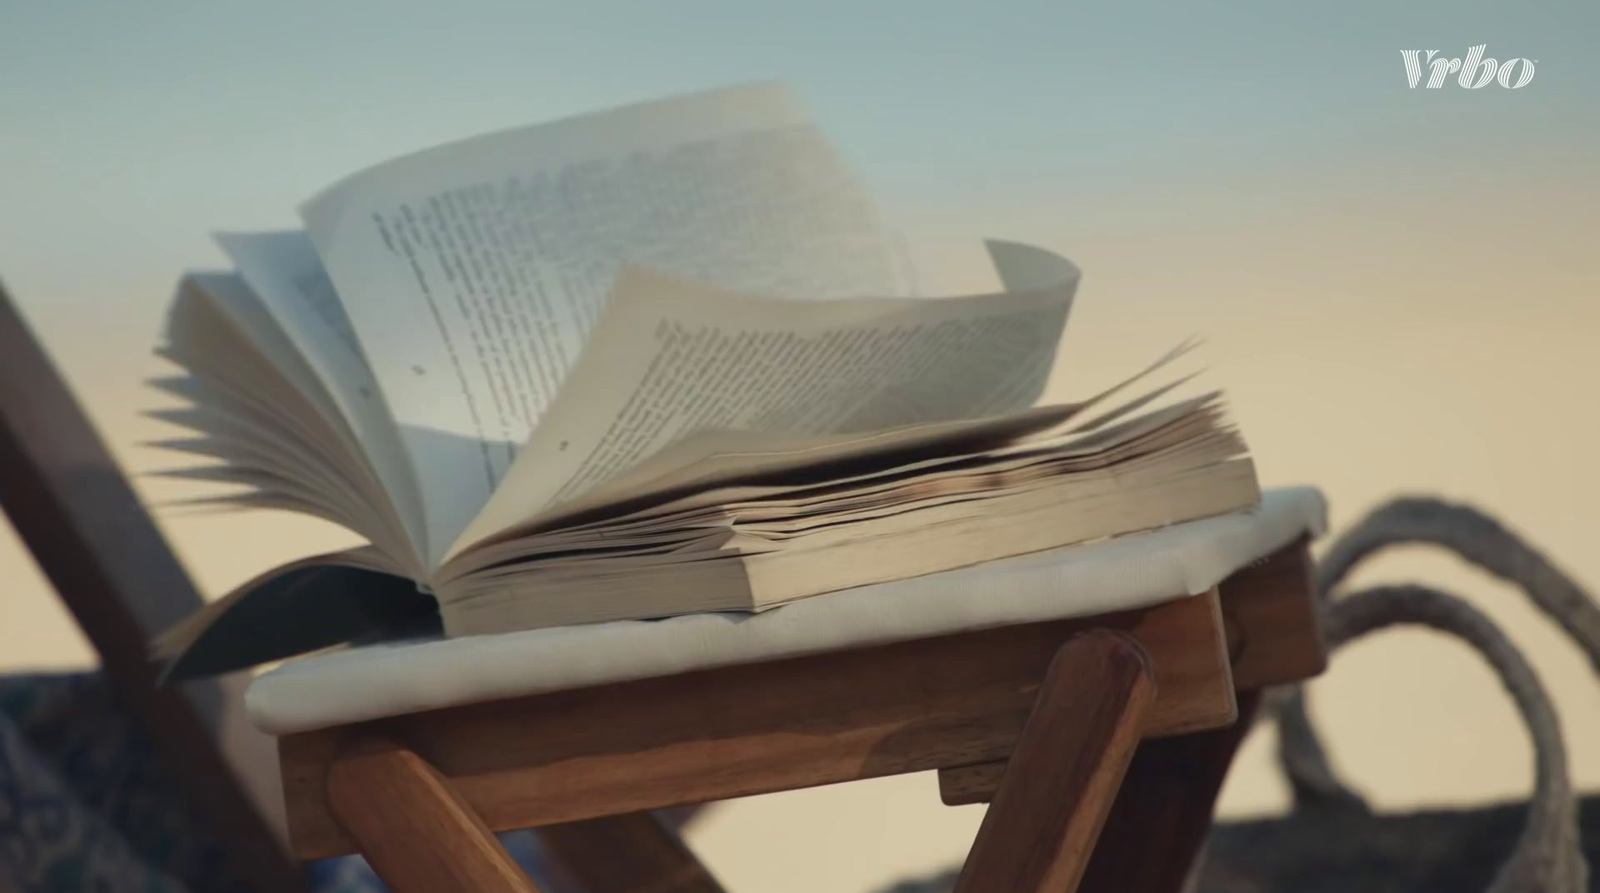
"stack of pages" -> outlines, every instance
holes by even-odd
[[[205,503],[286,509],[318,516],[360,533],[370,545],[286,565],[249,582],[170,631],[156,645],[178,675],[219,672],[342,643],[441,625],[449,636],[704,611],[759,610],[838,589],[902,579],[1248,508],[1260,499],[1253,468],[1215,393],[1183,397],[1174,363],[1190,351],[1185,344],[1109,391],[1071,404],[1039,405],[1080,279],[1073,264],[1040,247],[989,243],[1002,291],[965,297],[907,298],[910,279],[895,240],[826,141],[779,86],[755,85],[704,93],[468,140],[388,162],[332,186],[302,207],[305,231],[219,235],[235,271],[186,275],[171,309],[162,353],[186,373],[157,383],[188,405],[156,413],[193,433],[163,444],[206,460],[170,474],[235,486]]]

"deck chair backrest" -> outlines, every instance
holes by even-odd
[[[103,670],[126,704],[139,714],[194,811],[219,831],[237,870],[264,893],[303,889],[299,872],[225,759],[216,737],[223,695],[216,683],[189,684],[179,688],[157,688],[157,672],[146,651],[149,638],[203,603],[198,592],[13,302],[0,284],[0,506],[100,656]]]

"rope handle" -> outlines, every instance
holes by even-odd
[[[1587,889],[1587,868],[1581,850],[1565,745],[1553,705],[1535,672],[1517,648],[1489,618],[1460,598],[1421,585],[1380,586],[1330,600],[1330,593],[1360,561],[1387,546],[1408,543],[1430,543],[1450,549],[1481,568],[1518,586],[1583,648],[1600,671],[1600,610],[1582,589],[1543,556],[1492,519],[1471,508],[1428,499],[1407,498],[1380,507],[1339,539],[1318,567],[1317,590],[1330,651],[1370,632],[1401,624],[1426,626],[1461,638],[1484,657],[1502,681],[1530,732],[1535,752],[1535,785],[1524,828],[1512,853],[1489,887],[1490,893],[1581,893]],[[1293,790],[1296,809],[1369,809],[1364,800],[1338,778],[1328,761],[1305,706],[1302,687],[1274,695],[1269,713],[1279,721],[1279,763]]]

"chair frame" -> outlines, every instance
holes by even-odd
[[[0,505],[100,655],[107,675],[145,724],[191,805],[218,829],[237,871],[264,893],[304,889],[295,861],[361,851],[397,893],[443,890],[534,891],[491,832],[536,826],[568,875],[589,893],[714,893],[721,888],[655,809],[912,771],[936,770],[946,804],[992,801],[956,889],[962,893],[1086,890],[1142,893],[1179,890],[1203,841],[1223,777],[1264,688],[1320,673],[1326,662],[1311,597],[1309,553],[1304,539],[1235,574],[1211,592],[1142,610],[1008,627],[444,709],[284,737],[279,751],[293,859],[283,849],[220,752],[214,731],[223,693],[211,682],[160,689],[145,643],[203,601],[50,360],[0,286]]]
[[[0,285],[0,506],[100,657],[103,671],[124,703],[140,718],[188,805],[217,829],[235,873],[263,893],[304,890],[302,875],[228,763],[216,739],[225,695],[215,682],[158,687],[158,669],[149,659],[150,638],[201,606],[204,601],[62,378],[4,289]]]
[[[530,826],[564,830],[590,823],[648,831],[647,813],[665,807],[915,771],[937,770],[946,803],[992,801],[958,891],[1177,890],[1208,827],[1217,792],[1263,686],[1307,678],[1326,665],[1311,599],[1308,547],[1303,539],[1238,572],[1213,591],[1142,610],[992,629],[433,710],[284,736],[279,747],[293,849],[304,859],[360,850],[399,893],[456,887],[500,891],[529,891],[489,832]],[[613,849],[611,877],[598,885],[593,874],[569,865],[593,893],[718,890],[706,869],[681,847],[633,872]],[[1169,833],[1152,849],[1151,821]]]

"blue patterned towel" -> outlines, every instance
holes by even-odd
[[[187,811],[136,718],[122,709],[99,673],[50,675],[0,676],[0,875],[21,893],[244,893],[250,888],[229,872],[220,843]],[[308,866],[308,889],[317,893],[377,893],[387,890],[359,856],[321,861]],[[536,836],[526,831],[501,836],[511,853],[545,889],[552,889]]]

